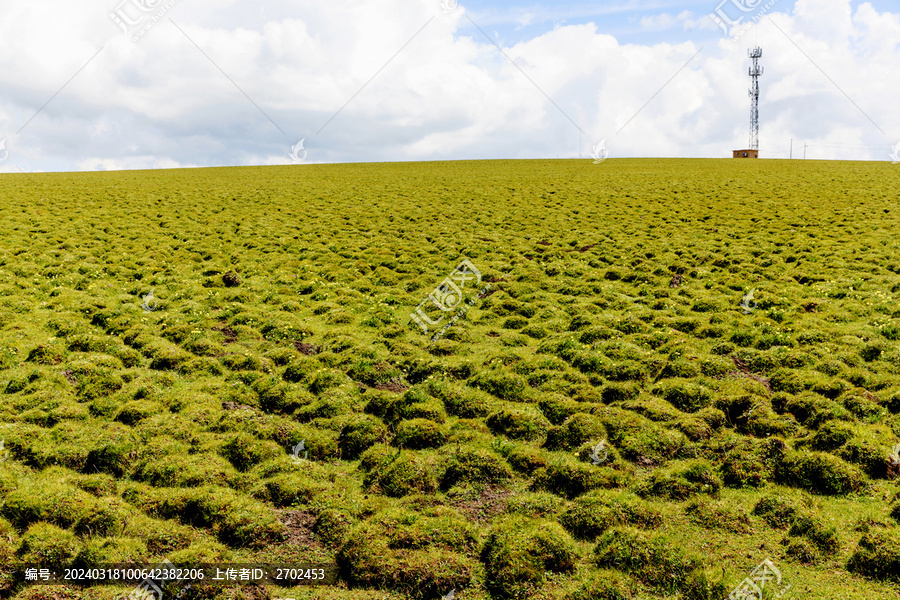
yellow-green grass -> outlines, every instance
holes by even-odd
[[[897,193],[900,169],[888,163],[777,161],[612,159],[605,161],[478,161],[12,175],[0,177],[0,438],[0,564],[43,558],[62,564],[125,561],[338,562],[340,580],[330,588],[267,588],[271,598],[440,598],[454,588],[459,599],[724,598],[767,557],[780,569],[787,598],[895,599],[900,588],[900,507],[892,450],[900,441],[900,327]],[[412,321],[410,315],[466,257],[482,274],[463,290],[472,307],[435,341]],[[113,598],[128,588],[27,588],[0,578],[0,596]],[[197,587],[181,598],[260,596],[254,590],[211,590]],[[787,506],[779,522],[762,507]]]

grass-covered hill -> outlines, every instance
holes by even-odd
[[[338,165],[0,176],[0,567],[27,561],[76,566],[113,562],[334,562],[340,571],[337,585],[310,589],[191,587],[182,599],[226,597],[344,600],[437,600],[455,589],[458,600],[724,599],[767,558],[783,578],[767,585],[767,597],[858,600],[895,599],[900,591],[900,303],[900,257],[898,253],[900,166],[884,163],[644,159],[603,161],[503,161]],[[114,598],[129,588],[24,587],[0,575],[0,595],[23,599]],[[445,281],[465,258],[481,273],[463,287],[467,311],[439,311],[427,298],[463,307]],[[426,334],[409,316],[421,303],[430,319],[445,318]],[[434,341],[431,335],[455,314],[462,315]]]

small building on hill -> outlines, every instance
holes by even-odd
[[[743,150],[733,150],[733,158],[759,158],[759,151],[756,149],[747,149]]]

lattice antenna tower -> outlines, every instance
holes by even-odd
[[[764,73],[764,68],[759,65],[759,60],[762,55],[762,49],[758,46],[748,51],[748,56],[752,59],[753,63],[749,70],[749,74],[752,80],[752,86],[749,91],[751,102],[750,133],[750,149],[759,150],[759,113],[758,109],[759,99],[759,77]]]

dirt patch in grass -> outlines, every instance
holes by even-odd
[[[243,409],[250,410],[254,410],[253,407],[247,405],[241,404],[231,401],[222,402],[222,408],[225,410],[239,410]]]
[[[726,373],[725,376],[737,377],[741,377],[743,376],[758,382],[763,385],[770,394],[772,391],[769,378],[767,378],[752,372],[746,362],[733,354],[729,355],[738,370]]]
[[[230,327],[226,325],[222,327],[212,327],[212,329],[218,331],[222,333],[224,337],[224,343],[226,344],[235,342],[237,339],[237,335],[235,331]]]
[[[277,512],[279,519],[285,528],[285,539],[283,543],[286,545],[298,546],[309,549],[316,548],[324,548],[324,546],[318,539],[313,532],[313,528],[316,518],[311,512],[302,510],[282,510]]]
[[[481,524],[488,523],[505,511],[507,498],[514,494],[511,490],[496,486],[487,486],[481,492],[477,499],[464,499],[447,503],[457,508],[470,520]]]
[[[361,381],[355,381],[356,385],[363,393],[368,389],[374,389],[382,391],[387,391],[395,393],[399,393],[409,389],[409,386],[403,384],[401,378],[395,376],[374,385]],[[383,379],[385,371],[392,371],[391,365],[385,361],[374,365],[375,373],[379,376],[375,380]]]
[[[640,455],[633,461],[635,466],[641,469],[649,470],[654,468],[658,465],[654,460],[646,456]]]
[[[896,460],[892,457],[887,460],[887,479],[895,479],[900,478],[900,461]]]
[[[391,392],[398,393],[402,392],[408,389],[408,387],[403,385],[400,380],[400,379],[396,377],[385,383],[378,384],[372,387],[378,390]]]
[[[301,342],[294,342],[294,347],[301,353],[307,356],[313,356],[319,354],[322,350],[321,346],[317,346],[313,344]]]
[[[206,589],[218,591],[219,595],[217,597],[226,600],[270,600],[271,597],[264,586],[254,583],[235,586],[219,585],[214,584]]]

